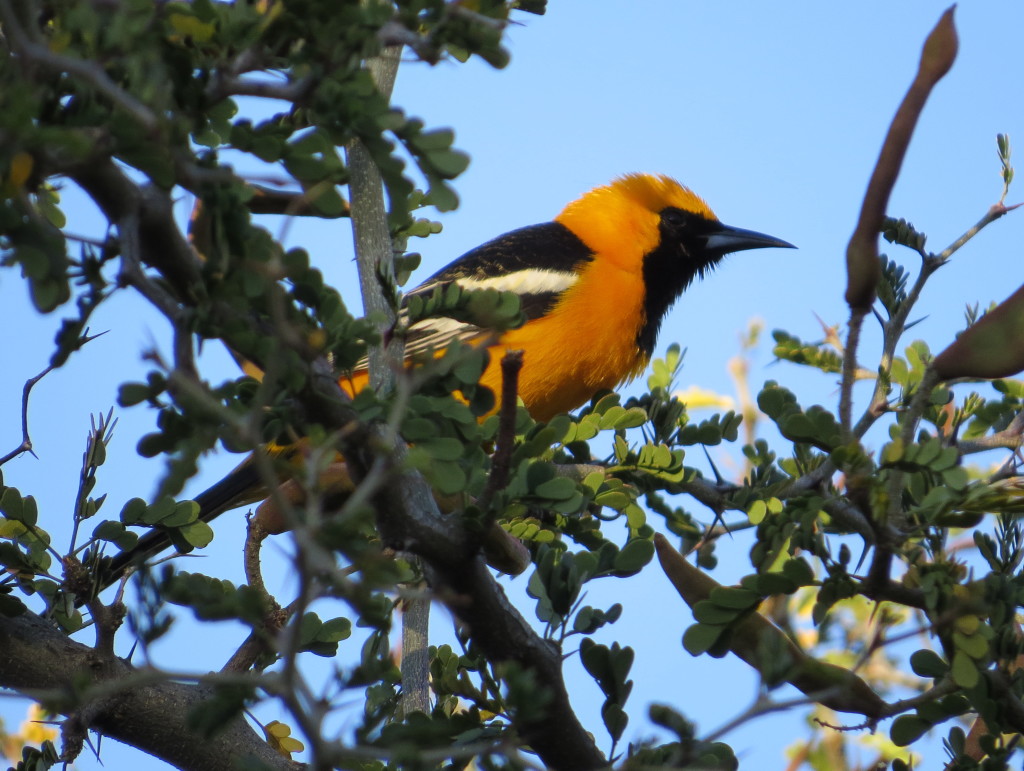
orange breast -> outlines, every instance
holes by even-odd
[[[502,336],[498,344],[490,347],[491,361],[480,381],[499,395],[501,389],[501,359],[506,350],[524,350],[524,361],[519,380],[519,395],[534,418],[543,421],[583,405],[599,390],[612,389],[639,373],[647,363],[636,342],[643,319],[643,281],[640,275],[618,269],[612,261],[594,261],[550,313]]]

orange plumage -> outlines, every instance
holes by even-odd
[[[553,221],[512,231],[468,252],[408,294],[425,293],[454,282],[467,289],[490,288],[518,293],[526,323],[500,335],[495,344],[490,331],[451,320],[429,319],[408,327],[406,353],[440,352],[453,339],[489,345],[491,360],[480,381],[498,394],[501,387],[500,359],[506,350],[523,350],[524,362],[519,378],[519,396],[534,418],[543,421],[586,403],[598,390],[613,389],[641,372],[651,357],[662,320],[675,300],[695,278],[702,277],[728,253],[745,249],[792,246],[780,239],[722,224],[703,200],[686,187],[663,175],[630,174],[589,192],[567,206]],[[202,519],[208,521],[224,511],[259,499],[261,479],[248,461],[199,497]],[[170,544],[166,533],[155,529],[133,549],[115,557],[107,576],[110,581],[135,561],[154,555]],[[340,378],[340,384],[351,396],[367,386],[368,376],[365,367]]]
[[[492,358],[480,382],[498,393],[501,387],[500,359],[506,350],[523,350],[525,359],[519,378],[519,396],[534,418],[543,421],[583,405],[599,390],[615,388],[643,371],[652,353],[640,343],[641,330],[648,324],[660,325],[661,317],[652,320],[644,268],[646,256],[658,249],[664,239],[663,212],[674,209],[693,217],[694,221],[726,233],[748,233],[721,226],[711,209],[697,194],[665,175],[630,174],[589,192],[567,206],[553,221],[580,242],[580,253],[589,252],[589,258],[579,262],[546,312],[529,318],[522,327],[505,332],[489,349]],[[695,274],[702,272],[726,253],[713,250],[707,255],[694,247],[679,264],[678,295]],[[530,265],[506,274],[508,289],[515,288],[515,275],[551,270],[539,254]],[[363,370],[342,378],[342,387],[352,396],[364,387],[369,379]],[[754,248],[760,246],[789,246],[784,242],[755,234],[759,237],[735,248]],[[431,287],[444,282],[450,266],[425,283]],[[483,284],[484,278],[457,279],[469,288]]]

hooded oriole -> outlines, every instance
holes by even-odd
[[[586,403],[599,390],[612,389],[636,376],[646,365],[654,349],[658,331],[669,308],[695,278],[702,277],[728,253],[761,247],[793,247],[778,238],[722,224],[705,202],[692,191],[665,175],[630,174],[589,192],[567,206],[552,222],[517,229],[471,250],[407,294],[411,296],[454,282],[468,289],[491,288],[518,293],[526,323],[502,334],[489,347],[492,356],[480,382],[498,393],[501,383],[500,359],[505,350],[523,350],[523,363],[518,382],[519,396],[533,417],[542,421]],[[197,498],[205,522],[224,511],[267,497],[252,463],[244,464]],[[408,330],[406,354],[440,349],[453,339],[480,340],[488,331],[451,319],[430,319],[414,325]],[[132,549],[114,558],[106,577],[112,581],[131,563],[153,555],[170,545],[165,533],[153,530]],[[352,395],[367,385],[365,369],[341,378],[341,386]]]

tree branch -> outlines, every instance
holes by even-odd
[[[250,212],[254,214],[265,214],[291,216],[308,216],[327,219],[349,217],[349,212],[347,208],[336,217],[324,215],[313,206],[306,193],[302,191],[282,190],[253,183],[248,183],[254,194],[246,205]]]
[[[27,380],[23,386],[21,415],[22,441],[16,448],[0,458],[0,467],[24,452],[32,452],[32,442],[30,437],[28,415],[30,394],[35,385],[54,369],[54,365],[50,365],[37,375]]]
[[[298,766],[280,755],[239,716],[227,722],[220,733],[211,738],[202,737],[187,725],[190,712],[213,694],[210,687],[177,682],[137,683],[92,702],[86,689],[84,703],[69,694],[82,694],[81,682],[103,683],[127,678],[138,672],[123,660],[109,653],[103,653],[73,640],[34,613],[27,612],[12,618],[0,616],[0,685],[55,707],[64,714],[77,713],[87,727],[188,771],[231,771],[247,760],[255,760],[268,768],[292,771]]]

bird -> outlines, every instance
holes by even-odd
[[[519,327],[499,333],[449,318],[427,319],[411,325],[406,334],[406,361],[424,352],[441,350],[456,340],[487,346],[491,357],[479,383],[500,394],[502,354],[510,349],[524,352],[518,383],[518,396],[533,418],[542,422],[586,404],[599,390],[612,390],[636,377],[649,364],[663,320],[674,303],[696,279],[705,277],[728,253],[761,248],[796,248],[788,242],[769,235],[723,224],[700,196],[670,176],[632,172],[593,189],[567,205],[552,221],[510,231],[467,252],[405,295],[406,299],[455,284],[466,290],[493,289],[517,293],[525,322]],[[264,499],[269,493],[253,462],[245,462],[197,498],[201,519],[208,522],[222,512]],[[130,549],[115,556],[104,573],[101,589],[116,580],[131,566],[157,554],[171,544],[166,532],[154,529]],[[340,387],[352,397],[368,385],[366,366],[339,377]]]

